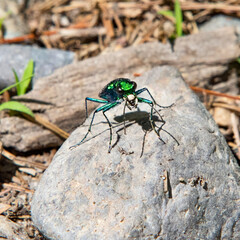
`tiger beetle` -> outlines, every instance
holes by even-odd
[[[157,112],[163,125],[166,123],[161,116],[155,108],[155,106],[162,108],[170,108],[173,104],[169,106],[161,106],[157,104],[155,100],[147,88],[143,88],[136,91],[137,84],[133,81],[127,78],[117,78],[105,86],[99,94],[100,99],[98,99],[87,97],[85,99],[86,119],[88,116],[87,105],[87,101],[105,104],[94,111],[94,112],[87,132],[83,138],[80,142],[70,147],[72,149],[82,144],[83,142],[91,131],[92,124],[96,113],[102,112],[108,123],[110,130],[110,134],[109,147],[108,152],[110,153],[112,146],[111,144],[112,140],[112,125],[105,113],[109,110],[122,103],[123,102],[125,103],[123,112],[124,122],[124,132],[126,135],[125,120],[125,112],[126,106],[130,110],[137,107],[138,103],[146,103],[151,106],[150,119],[151,126],[154,131],[157,135],[161,141],[163,141],[160,137],[159,130],[157,131],[154,126],[153,119],[153,109]],[[138,96],[140,94],[145,91],[148,93],[151,99],[151,100],[146,99]]]

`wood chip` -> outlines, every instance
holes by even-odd
[[[2,198],[3,196],[11,191],[11,188],[9,188],[2,190],[0,193],[0,197]],[[1,200],[2,200],[3,199],[1,199]]]
[[[239,160],[240,158],[240,141],[239,126],[239,117],[237,117],[235,113],[231,113],[231,120],[233,132],[234,139],[238,149],[237,153],[236,153],[238,157]]]
[[[33,11],[45,11],[49,10],[53,7],[59,6],[68,2],[70,0],[46,0],[43,2],[41,1],[35,4],[31,9]]]
[[[213,107],[220,107],[233,111],[237,113],[240,113],[240,107],[224,103],[216,103],[218,102],[212,104]]]
[[[19,168],[19,171],[26,173],[33,176],[36,176],[37,172],[35,169],[31,168],[26,168],[23,167]]]
[[[223,12],[227,11],[234,12],[239,12],[240,10],[240,6],[238,5],[232,5],[221,3],[203,3],[191,2],[191,3],[188,1],[185,2],[181,2],[181,9],[184,10],[191,10],[210,9],[223,11]]]
[[[164,185],[164,192],[165,194],[169,192],[169,189],[168,180],[169,182],[168,177],[168,173],[165,169],[164,171],[163,179]]]
[[[6,211],[10,208],[11,208],[11,205],[2,203],[0,203],[0,214],[1,214]]]
[[[9,188],[13,189],[17,191],[23,191],[29,193],[33,193],[34,191],[30,189],[25,188],[20,186],[18,186],[8,183],[4,183],[3,186],[5,188]]]
[[[0,150],[0,155],[3,156],[14,163],[15,165],[22,166],[29,166],[38,168],[44,170],[48,167],[43,164],[30,161],[23,157],[17,157],[13,154],[4,149],[3,148],[1,152]],[[0,149],[1,151],[1,147],[0,145]]]
[[[70,11],[77,9],[81,9],[83,11],[91,11],[94,7],[92,3],[92,1],[72,1],[71,0],[70,5],[65,6],[61,6],[52,8],[52,12],[55,13],[60,13]]]
[[[114,28],[113,26],[111,13],[110,15],[109,10],[106,6],[106,4],[100,4],[100,7],[103,13],[102,16],[102,21],[105,28],[107,32],[107,35],[111,38],[115,36]]]
[[[21,184],[21,180],[17,177],[15,176],[14,175],[11,179],[13,183],[19,184],[20,185]]]

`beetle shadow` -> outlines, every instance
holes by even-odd
[[[136,112],[131,112],[125,113],[125,116],[123,115],[118,116],[114,117],[115,123],[111,122],[112,124],[112,128],[120,128],[116,131],[117,137],[117,138],[114,144],[113,142],[111,149],[115,147],[119,141],[121,137],[119,133],[120,131],[124,130],[124,128],[126,129],[132,125],[137,123],[141,126],[144,133],[142,144],[142,148],[141,152],[140,157],[141,158],[144,152],[145,139],[148,132],[150,132],[153,130],[149,117],[149,112],[143,111],[134,111]],[[178,145],[179,145],[179,143],[175,137],[170,133],[166,130],[162,128],[166,123],[160,114],[159,112],[159,114],[161,118],[160,119],[158,115],[156,115],[156,111],[152,116],[153,124],[154,128],[155,128],[158,135],[159,140],[163,142],[165,145],[165,141],[161,138],[160,133],[162,131],[166,132],[169,135],[175,140]],[[82,143],[87,142],[96,137],[107,131],[109,131],[109,127],[99,133],[87,139]],[[98,123],[95,123],[91,126],[95,126],[101,124],[107,124],[107,122],[106,121],[102,121]],[[156,123],[160,123],[160,126],[157,125]],[[125,120],[125,128],[124,126],[124,119]]]
[[[136,123],[140,125],[141,126],[144,133],[142,144],[142,148],[141,152],[140,157],[142,157],[144,150],[145,140],[147,133],[153,130],[149,117],[149,112],[143,111],[138,111],[136,112],[129,112],[124,115],[118,116],[117,116],[113,119],[118,123],[123,124],[125,119],[126,124],[125,127],[126,129],[132,125]],[[162,117],[162,116],[153,115],[152,117],[153,123],[153,127],[155,128],[160,141],[162,141],[165,145],[165,141],[161,138],[160,133],[162,131],[166,132],[169,135],[176,141],[179,146],[179,143],[172,134],[167,131],[168,130],[163,129],[163,127],[166,123]],[[117,139],[116,141],[112,146],[112,148],[116,146],[120,139],[120,134],[119,136],[118,132],[124,130],[124,126],[117,130]],[[156,123],[160,123],[160,126],[157,125]]]

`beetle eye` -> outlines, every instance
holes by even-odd
[[[135,83],[133,80],[133,89],[135,90],[137,87],[136,81]]]
[[[123,92],[122,88],[118,87],[117,90],[117,92],[121,93],[122,92]]]

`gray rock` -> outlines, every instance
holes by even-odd
[[[175,137],[180,145],[165,131],[161,131],[161,136],[165,143],[161,142],[150,126],[147,118],[150,107],[146,104],[139,104],[139,111],[127,111],[127,134],[124,135],[122,122],[123,104],[110,110],[106,113],[111,122],[117,122],[122,124],[114,124],[113,142],[115,145],[110,154],[106,153],[108,149],[109,133],[108,126],[105,119],[101,113],[96,114],[92,133],[83,144],[72,150],[68,148],[81,140],[87,130],[91,116],[84,125],[74,131],[68,140],[64,143],[55,156],[51,164],[44,174],[34,195],[32,203],[32,218],[36,226],[50,239],[78,240],[129,239],[213,239],[240,239],[239,176],[239,168],[224,139],[211,116],[184,82],[176,69],[172,67],[164,66],[155,68],[136,79],[139,88],[146,86],[160,105],[165,106],[175,103],[173,107],[161,110],[161,114],[166,122],[163,128]],[[160,124],[155,113],[156,125]],[[142,97],[150,98],[145,92]],[[140,156],[143,148],[143,156]]]
[[[239,33],[240,31],[240,20],[239,18],[235,18],[233,17],[220,14],[219,15],[213,16],[210,20],[199,26],[200,31],[213,31],[217,29],[219,29],[225,27],[235,27]]]
[[[52,73],[57,69],[73,62],[74,58],[74,53],[68,51],[64,51],[55,49],[43,49],[35,47],[28,46],[12,45],[0,45],[0,73],[1,71],[0,80],[0,89],[10,85],[16,82],[14,76],[12,69],[14,69],[18,73],[19,77],[21,77],[27,64],[30,59],[33,59],[35,63],[35,74],[33,79],[35,82],[38,78],[50,75]]]

